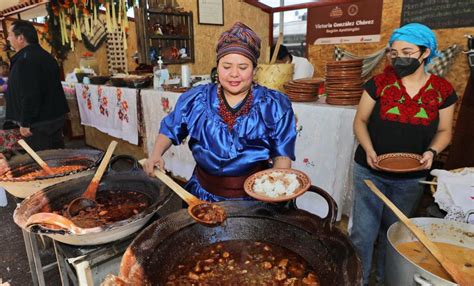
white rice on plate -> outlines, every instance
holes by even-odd
[[[289,174],[275,171],[269,174],[264,175],[259,178],[256,178],[253,187],[253,191],[258,194],[264,195],[271,198],[276,198],[282,196],[288,196],[293,194],[300,186],[298,179],[296,174]]]

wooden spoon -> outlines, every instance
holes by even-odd
[[[18,142],[19,145],[35,160],[48,175],[54,175],[54,173],[51,169],[47,164],[46,162],[42,160],[39,156],[23,139],[20,139]]]
[[[193,219],[199,223],[209,226],[213,226],[222,224],[226,217],[225,210],[221,206],[204,201],[199,199],[185,190],[171,178],[159,169],[155,169],[154,175],[171,189],[183,200],[188,204],[188,212]],[[202,218],[197,216],[199,212],[213,209],[220,212],[224,214],[222,220],[217,219],[213,220],[206,220]],[[138,161],[143,165],[146,159]]]
[[[283,35],[284,34],[280,33],[275,47],[274,52],[271,59],[270,64],[274,64],[276,61],[279,50],[281,45],[283,41]]]
[[[364,180],[364,181],[373,193],[379,197],[392,211],[402,222],[418,239],[431,253],[439,262],[442,266],[460,286],[464,286],[473,285],[467,279],[451,261],[441,253],[440,249],[426,236],[424,232],[420,229],[399,210],[379,189],[375,186],[371,180]]]
[[[82,196],[77,198],[70,202],[67,210],[68,214],[72,217],[78,214],[80,211],[90,207],[92,208],[96,206],[97,202],[95,201],[96,195],[97,190],[101,179],[110,160],[117,145],[117,141],[112,141],[109,145],[105,154],[92,180],[85,191]]]

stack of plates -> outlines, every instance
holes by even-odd
[[[363,90],[362,86],[363,82],[361,75],[362,69],[362,59],[358,60],[348,60],[328,62],[326,66],[326,75],[325,90],[327,94],[326,102],[329,104],[340,105],[357,105],[361,97]]]
[[[320,85],[325,81],[320,78],[305,78],[303,79],[292,80],[285,84],[284,83],[285,92],[288,96],[291,101],[304,102],[317,101],[319,97],[318,98],[318,93]]]

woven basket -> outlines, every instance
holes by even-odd
[[[268,88],[280,91],[280,92],[284,92],[284,87],[282,86],[293,78],[294,64],[258,64],[255,79],[257,83]]]
[[[461,168],[450,170],[449,171],[454,173],[458,173],[463,171],[463,170],[467,168],[468,169],[474,169],[474,167],[464,167],[466,168]],[[438,186],[434,185],[430,185],[430,189],[433,195],[436,191],[436,187]],[[434,177],[432,180],[432,182],[437,183],[437,177]]]

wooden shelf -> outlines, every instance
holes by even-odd
[[[140,0],[142,7],[140,18],[143,24],[142,32],[136,33],[143,35],[141,41],[144,47],[141,52],[142,56],[148,64],[152,64],[152,60],[148,51],[152,47],[157,50],[160,56],[164,59],[163,50],[173,47],[179,50],[184,48],[188,57],[183,59],[171,60],[163,60],[165,64],[180,64],[194,62],[194,43],[193,20],[193,12],[167,12],[157,9],[155,0]],[[156,24],[160,25],[164,33],[168,32],[171,34],[157,35],[151,31],[151,27],[155,27]],[[169,58],[169,55],[164,55]]]
[[[163,63],[166,64],[180,64],[187,63],[191,61],[191,58],[183,58],[185,59],[171,60],[164,60],[163,58]]]
[[[149,8],[148,11],[148,13],[153,14],[171,15],[174,16],[190,16],[193,14],[190,12],[164,12],[157,9],[151,8]]]
[[[150,35],[148,36],[150,39],[157,40],[191,40],[191,38],[190,36],[172,35]]]

